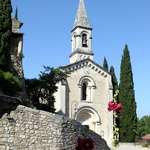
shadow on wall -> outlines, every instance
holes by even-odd
[[[12,110],[16,110],[17,107],[20,103],[21,105],[21,100],[17,98],[4,95],[0,95],[0,119],[5,113],[10,114],[10,113]]]

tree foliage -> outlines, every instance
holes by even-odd
[[[113,90],[113,96],[115,93],[118,89],[118,83],[117,78],[115,74],[115,70],[113,66],[110,67],[110,72],[112,76],[112,80]]]
[[[15,13],[15,17],[14,18],[18,20],[18,8],[16,7]]]
[[[42,109],[47,111],[54,112],[55,110],[54,105],[55,99],[53,94],[56,92],[58,87],[56,85],[58,82],[66,79],[70,73],[70,71],[62,71],[59,69],[58,68],[56,69],[49,67],[44,67],[45,71],[40,73],[39,78],[40,79],[26,79],[25,81],[26,85],[26,89],[27,95],[28,100],[32,101],[33,105],[38,109]]]
[[[11,15],[12,10],[11,1],[9,0],[0,0],[0,69],[5,72],[10,71],[10,65],[11,61],[10,54],[11,38],[11,32],[12,28]]]
[[[21,91],[20,83],[17,77],[13,75],[13,72],[10,66],[11,66],[11,58],[10,54],[11,44],[12,23],[11,18],[11,14],[12,10],[11,1],[9,0],[0,0],[0,90],[1,90],[3,94],[11,96],[16,96],[17,92]]]
[[[141,138],[141,137],[146,135],[149,134],[150,134],[150,116],[146,115],[148,116],[143,116],[142,118],[138,119],[137,128],[137,138]]]
[[[14,96],[16,96],[17,92],[20,92],[22,89],[20,85],[20,83],[17,77],[15,76],[13,76],[13,74],[9,72],[4,72],[0,71],[0,87],[2,91],[5,95]]]
[[[105,57],[104,56],[103,68],[108,71],[108,63]]]
[[[120,137],[120,141],[123,142],[133,142],[135,138],[136,134],[137,119],[136,110],[136,104],[135,100],[134,87],[132,70],[129,51],[127,45],[125,45],[125,49],[124,49],[122,58],[121,62],[120,73],[120,79],[119,92],[118,99],[119,97],[119,102],[122,103],[123,107],[123,108],[120,114],[121,115],[119,119]]]

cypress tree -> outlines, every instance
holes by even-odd
[[[131,64],[129,51],[127,45],[125,45],[125,49],[124,49],[121,62],[120,73],[120,79],[119,92],[118,99],[119,97],[119,102],[122,103],[123,107],[122,111],[120,113],[119,123],[120,133],[120,141],[123,142],[133,142],[135,138],[136,134],[135,135],[137,123],[136,106],[135,98],[134,89],[133,77]]]
[[[16,6],[15,15],[15,19],[19,20],[18,19],[18,8]]]
[[[117,78],[115,74],[115,70],[113,66],[110,67],[110,72],[112,76],[112,80],[113,90],[113,94],[115,94],[115,93],[118,89],[118,83]]]
[[[10,55],[11,39],[11,32],[12,28],[11,15],[12,10],[11,1],[9,0],[0,0],[0,69],[3,71],[10,71],[10,66],[11,60]]]
[[[103,68],[108,71],[108,64],[106,58],[104,56]]]

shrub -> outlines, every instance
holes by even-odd
[[[17,96],[15,95],[22,90],[21,85],[20,87],[20,83],[18,79],[18,78],[11,73],[10,72],[6,72],[0,71],[0,88],[5,95],[13,96]]]
[[[21,104],[28,107],[35,109],[36,109],[36,108],[31,101],[25,98],[24,99],[23,97],[22,102]]]
[[[147,143],[142,143],[142,147],[149,147],[149,144]]]

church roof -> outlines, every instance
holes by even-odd
[[[77,12],[76,17],[74,24],[74,28],[78,26],[89,28],[90,28],[90,24],[88,20],[88,16],[87,15],[84,3],[84,0],[80,0]]]
[[[107,74],[111,75],[111,73],[106,70],[98,64],[92,60],[88,58],[87,59],[83,59],[83,60],[72,63],[67,65],[61,66],[60,65],[59,69],[66,70],[70,69],[71,70],[75,70],[75,69],[87,66],[93,69],[97,72],[103,74],[105,76]]]

